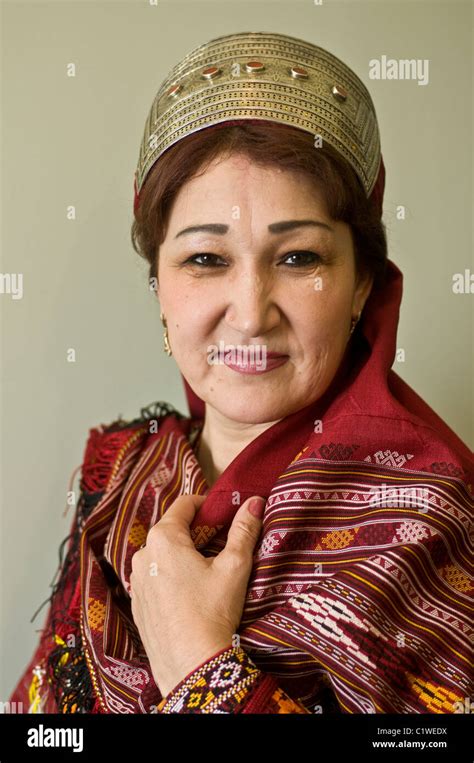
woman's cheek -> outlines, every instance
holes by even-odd
[[[175,360],[181,372],[190,380],[198,384],[209,381],[211,374],[215,371],[216,366],[209,362],[213,345],[204,333],[195,331],[184,336],[179,336],[179,349],[175,354]]]
[[[342,322],[335,323],[334,321],[328,322],[326,318],[322,326],[322,319],[318,325],[318,331],[309,335],[305,343],[305,353],[310,361],[311,371],[316,377],[322,381],[329,375],[333,375],[339,364],[343,354],[345,345],[343,341]]]

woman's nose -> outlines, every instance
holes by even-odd
[[[275,295],[271,278],[252,271],[241,275],[233,281],[230,287],[226,317],[227,324],[245,340],[266,335],[270,331],[277,326],[280,320],[280,312],[275,302]]]

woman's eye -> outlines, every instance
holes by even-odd
[[[322,258],[314,252],[308,251],[295,251],[287,254],[282,262],[286,262],[290,258],[299,258],[295,263],[290,263],[290,267],[302,267],[315,264],[316,262],[320,262]]]
[[[288,253],[285,257],[279,264],[289,264],[291,268],[310,266],[322,260],[321,256],[314,252],[304,250],[302,251],[296,251]],[[217,255],[210,253],[196,253],[188,258],[184,264],[194,264],[202,268],[221,267],[226,267],[227,264]],[[289,258],[297,258],[295,262],[287,263]]]
[[[201,267],[225,266],[225,263],[218,263],[215,261],[220,259],[217,255],[210,253],[199,253],[193,255],[186,260],[184,264],[192,263],[190,264],[195,264]],[[196,258],[206,259],[207,257],[208,262],[198,262]]]

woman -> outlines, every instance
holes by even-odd
[[[384,173],[375,109],[365,86],[347,66],[320,47],[280,34],[244,33],[219,38],[197,48],[173,69],[156,96],[145,129],[135,180],[133,246],[150,264],[150,284],[160,301],[165,351],[173,355],[183,375],[191,416],[187,418],[162,402],[143,410],[139,418],[91,428],[82,467],[81,491],[67,550],[38,649],[11,697],[29,712],[180,713],[461,713],[470,692],[468,528],[472,499],[473,460],[469,449],[392,370],[403,275],[388,258],[382,216]]]

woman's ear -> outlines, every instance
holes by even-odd
[[[153,265],[154,277],[154,284],[155,288],[154,288],[156,296],[159,300],[160,296],[160,292],[158,276],[158,265],[159,261],[158,258],[159,248],[156,253],[155,261]]]
[[[366,274],[357,276],[356,286],[353,299],[352,312],[353,315],[357,315],[362,311],[369,296],[374,282],[374,276],[367,272]]]
[[[160,296],[159,291],[159,285],[158,280],[156,276],[150,276],[149,281],[149,285],[150,291],[153,291],[158,300]]]

